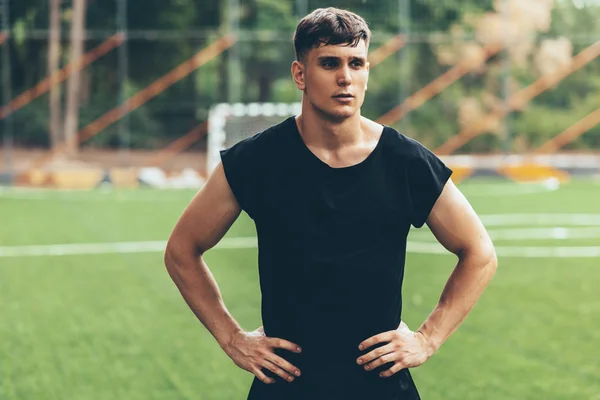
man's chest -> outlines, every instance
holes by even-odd
[[[381,168],[377,172],[351,174],[341,173],[320,174],[300,171],[280,171],[274,174],[265,189],[262,198],[263,215],[258,224],[266,228],[297,237],[306,237],[320,240],[324,237],[347,237],[352,241],[365,238],[376,238],[404,231],[408,226],[406,202],[397,182]]]

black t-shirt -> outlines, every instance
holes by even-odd
[[[402,302],[401,291],[404,272],[407,235],[411,226],[422,227],[452,171],[423,145],[386,126],[376,147],[364,161],[350,167],[332,168],[313,154],[303,141],[293,116],[283,122],[237,144],[221,153],[225,174],[234,195],[242,208],[255,221],[259,247],[259,272],[262,301],[261,311],[266,336],[286,339],[301,346],[303,351],[299,354],[280,349],[275,352],[302,370],[302,375],[289,383],[270,373],[277,383],[266,385],[255,377],[248,400],[350,400],[359,399],[390,400],[419,399],[408,370],[401,371],[389,378],[379,378],[378,373],[391,367],[389,363],[369,372],[355,362],[358,357],[372,350],[358,351],[358,344],[376,334],[396,329],[401,321]]]

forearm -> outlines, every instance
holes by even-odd
[[[472,309],[495,272],[497,263],[495,254],[492,250],[478,254],[469,254],[459,257],[458,263],[447,281],[437,306],[418,330],[427,340],[431,347],[431,353],[435,352],[459,326],[464,320]]]
[[[175,252],[168,248],[165,254],[165,264],[170,275],[190,308],[201,322],[215,338],[223,349],[228,344],[235,333],[242,330],[226,308],[216,281],[204,261],[202,256],[198,257],[188,254],[175,256]]]

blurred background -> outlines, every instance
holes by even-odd
[[[372,67],[363,115],[395,128],[432,149],[454,170],[453,178],[480,215],[495,242],[501,263],[497,275],[470,317],[434,358],[412,373],[424,399],[600,399],[600,369],[596,344],[600,338],[600,302],[597,293],[600,227],[600,0],[0,0],[0,336],[0,399],[244,399],[253,376],[235,366],[191,314],[163,267],[162,253],[173,224],[213,167],[218,150],[297,113],[301,96],[289,76],[295,56],[291,39],[299,19],[316,8],[334,6],[355,11],[366,19],[374,35],[368,54]],[[248,331],[261,325],[254,225],[244,214],[207,258],[231,312]],[[415,330],[433,308],[454,263],[426,228],[411,232],[404,290],[404,320]]]
[[[441,155],[597,153],[600,148],[599,73],[598,46],[600,7],[595,0],[488,0],[484,1],[374,0],[321,1],[307,0],[138,1],[134,0],[70,1],[3,0],[1,8],[2,107],[1,112],[3,180],[23,184],[54,184],[39,176],[39,170],[73,168],[158,167],[175,171],[190,168],[205,176],[209,112],[217,103],[295,103],[301,98],[288,72],[294,55],[291,39],[298,20],[313,9],[332,5],[348,8],[365,17],[375,35],[370,49],[372,68],[368,98],[363,108],[363,115],[392,126],[418,140]],[[587,162],[563,159],[561,166],[598,169],[598,158],[586,157]],[[557,166],[557,157],[545,158],[543,163]],[[501,165],[497,162],[485,166],[493,169]],[[461,166],[473,166],[462,159]]]

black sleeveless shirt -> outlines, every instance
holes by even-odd
[[[266,385],[255,377],[247,400],[352,400],[356,399],[389,400],[419,399],[418,392],[407,369],[387,378],[378,377],[379,373],[391,367],[391,362],[369,372],[355,362],[357,358],[373,349],[358,350],[358,344],[371,336],[398,328],[401,320],[402,302],[401,292],[404,270],[407,235],[411,226],[422,227],[452,171],[438,158],[418,142],[403,135],[389,127],[385,127],[376,147],[364,161],[350,167],[332,168],[313,154],[303,141],[293,117],[221,152],[226,178],[240,206],[255,222],[258,237],[260,286],[262,295],[262,318],[266,336],[286,339],[300,345],[303,351],[299,354],[277,348],[276,353],[300,369],[303,374],[290,383],[265,370],[277,383]]]

